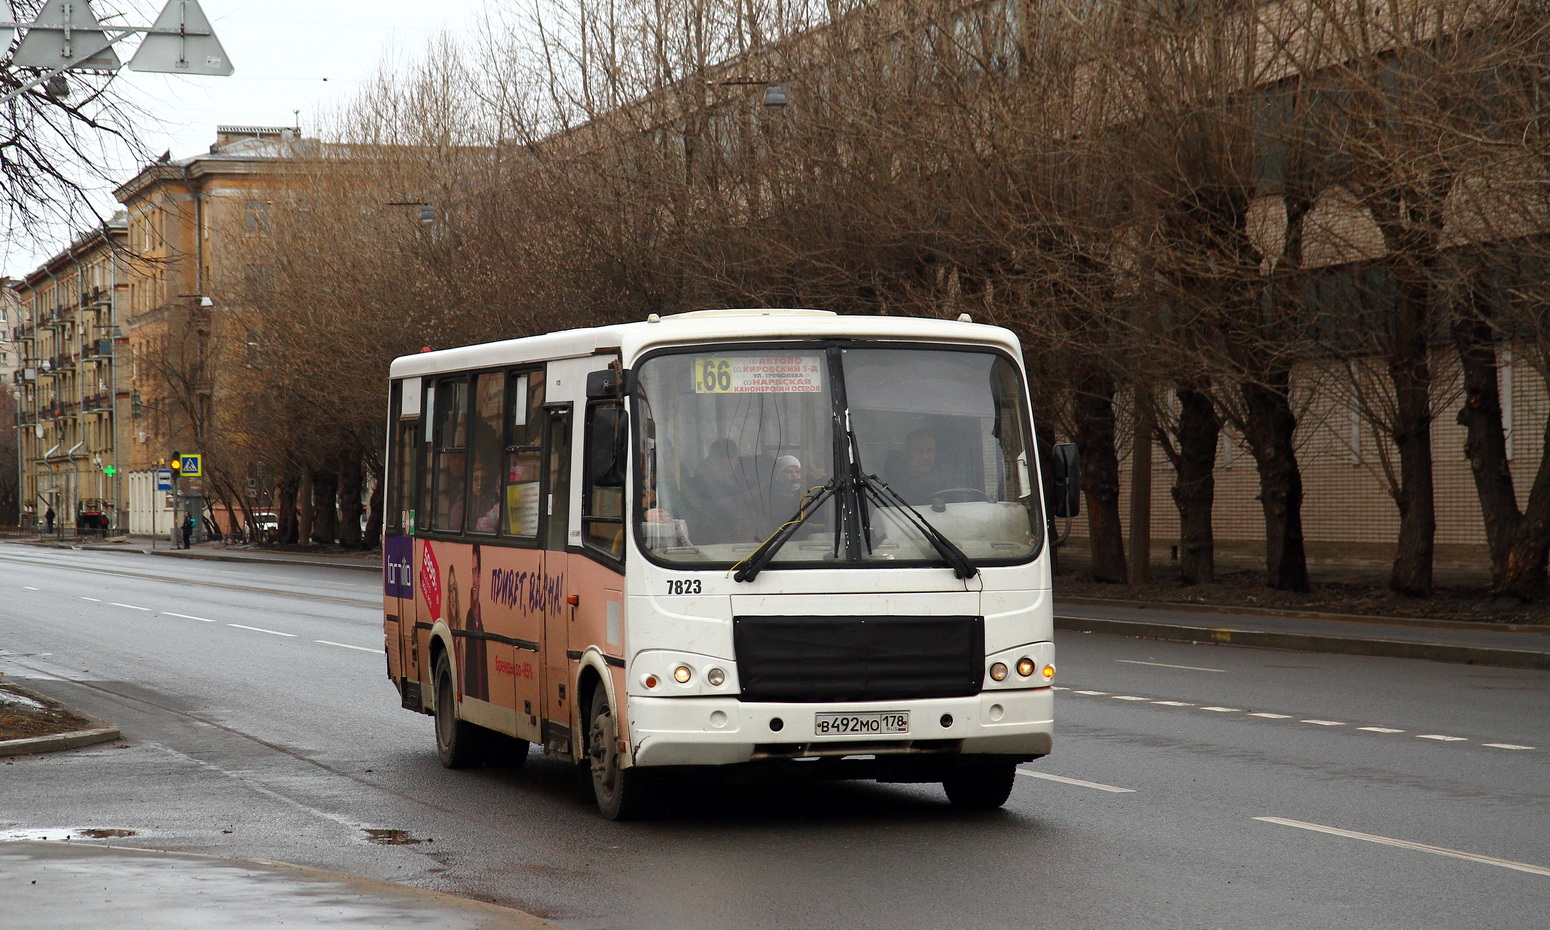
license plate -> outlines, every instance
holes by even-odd
[[[873,711],[869,712],[816,712],[814,731],[816,735],[884,735],[909,733],[909,711]]]

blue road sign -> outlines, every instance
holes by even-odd
[[[172,487],[171,469],[160,469],[156,471],[156,489],[159,491],[170,491]]]

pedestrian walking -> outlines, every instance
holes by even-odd
[[[195,526],[195,516],[191,513],[187,513],[181,525],[182,541],[181,549],[190,549],[192,536]]]
[[[52,534],[54,529],[56,513],[50,505],[45,514],[47,533]]]

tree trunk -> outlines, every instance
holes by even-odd
[[[297,515],[299,499],[299,477],[293,473],[286,473],[276,484],[277,518],[277,535],[280,542],[288,544],[296,544],[301,539],[299,522]]]
[[[1214,472],[1222,422],[1209,395],[1203,391],[1210,384],[1184,383],[1175,388],[1181,407],[1177,437],[1178,449],[1173,461],[1177,478],[1171,493],[1180,517],[1180,580],[1185,586],[1214,582],[1214,534],[1213,530]]]
[[[298,510],[297,535],[296,542],[301,543],[311,542],[316,512],[314,494],[312,483],[312,473],[308,472],[301,476],[297,494]]]
[[[311,498],[314,503],[313,522],[312,531],[309,538],[315,543],[324,544],[332,544],[338,539],[339,525],[339,508],[337,499],[340,486],[339,474],[333,470],[321,469],[313,472],[311,476],[312,490]]]
[[[361,549],[375,549],[380,544],[384,518],[384,483],[380,474],[376,474],[375,467],[373,473],[374,480],[369,502],[367,525],[360,543]]]
[[[1511,545],[1522,516],[1517,503],[1510,462],[1507,457],[1493,327],[1484,301],[1472,301],[1472,305],[1454,320],[1453,334],[1460,360],[1464,384],[1464,402],[1458,413],[1458,423],[1466,429],[1465,454],[1470,464],[1487,537],[1494,583],[1499,588],[1503,582]]]
[[[1395,310],[1395,342],[1387,364],[1395,392],[1396,407],[1393,437],[1400,459],[1400,480],[1396,501],[1401,519],[1389,587],[1398,594],[1422,598],[1432,593],[1436,527],[1431,434],[1430,373],[1426,339],[1427,287],[1422,282],[1403,286]]]
[[[1082,459],[1082,488],[1087,500],[1092,569],[1095,582],[1122,583],[1127,582],[1126,563],[1119,505],[1120,471],[1116,446],[1114,398],[1117,389],[1112,375],[1095,367],[1080,375],[1075,389],[1074,410],[1077,433],[1075,437]]]
[[[339,476],[339,502],[340,520],[338,530],[338,538],[340,545],[351,548],[361,548],[363,503],[361,499],[364,484],[363,469],[358,459],[349,462]]]
[[[1307,593],[1309,584],[1300,509],[1303,497],[1302,483],[1293,442],[1296,420],[1290,404],[1290,370],[1278,366],[1262,381],[1245,382],[1239,387],[1247,409],[1245,435],[1256,461],[1265,528],[1267,584],[1274,589]]]
[[[1545,596],[1547,588],[1547,555],[1550,551],[1550,420],[1547,419],[1540,462],[1524,515],[1513,536],[1504,574],[1499,587],[1501,593],[1512,595],[1525,602],[1538,601]]]

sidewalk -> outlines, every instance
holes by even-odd
[[[417,888],[265,860],[222,858],[108,846],[83,836],[66,841],[0,841],[0,888],[4,888],[6,925],[39,930],[77,930],[84,927],[154,927],[158,930],[261,930],[283,927],[422,927],[443,930],[543,930],[556,925],[524,912]]]

